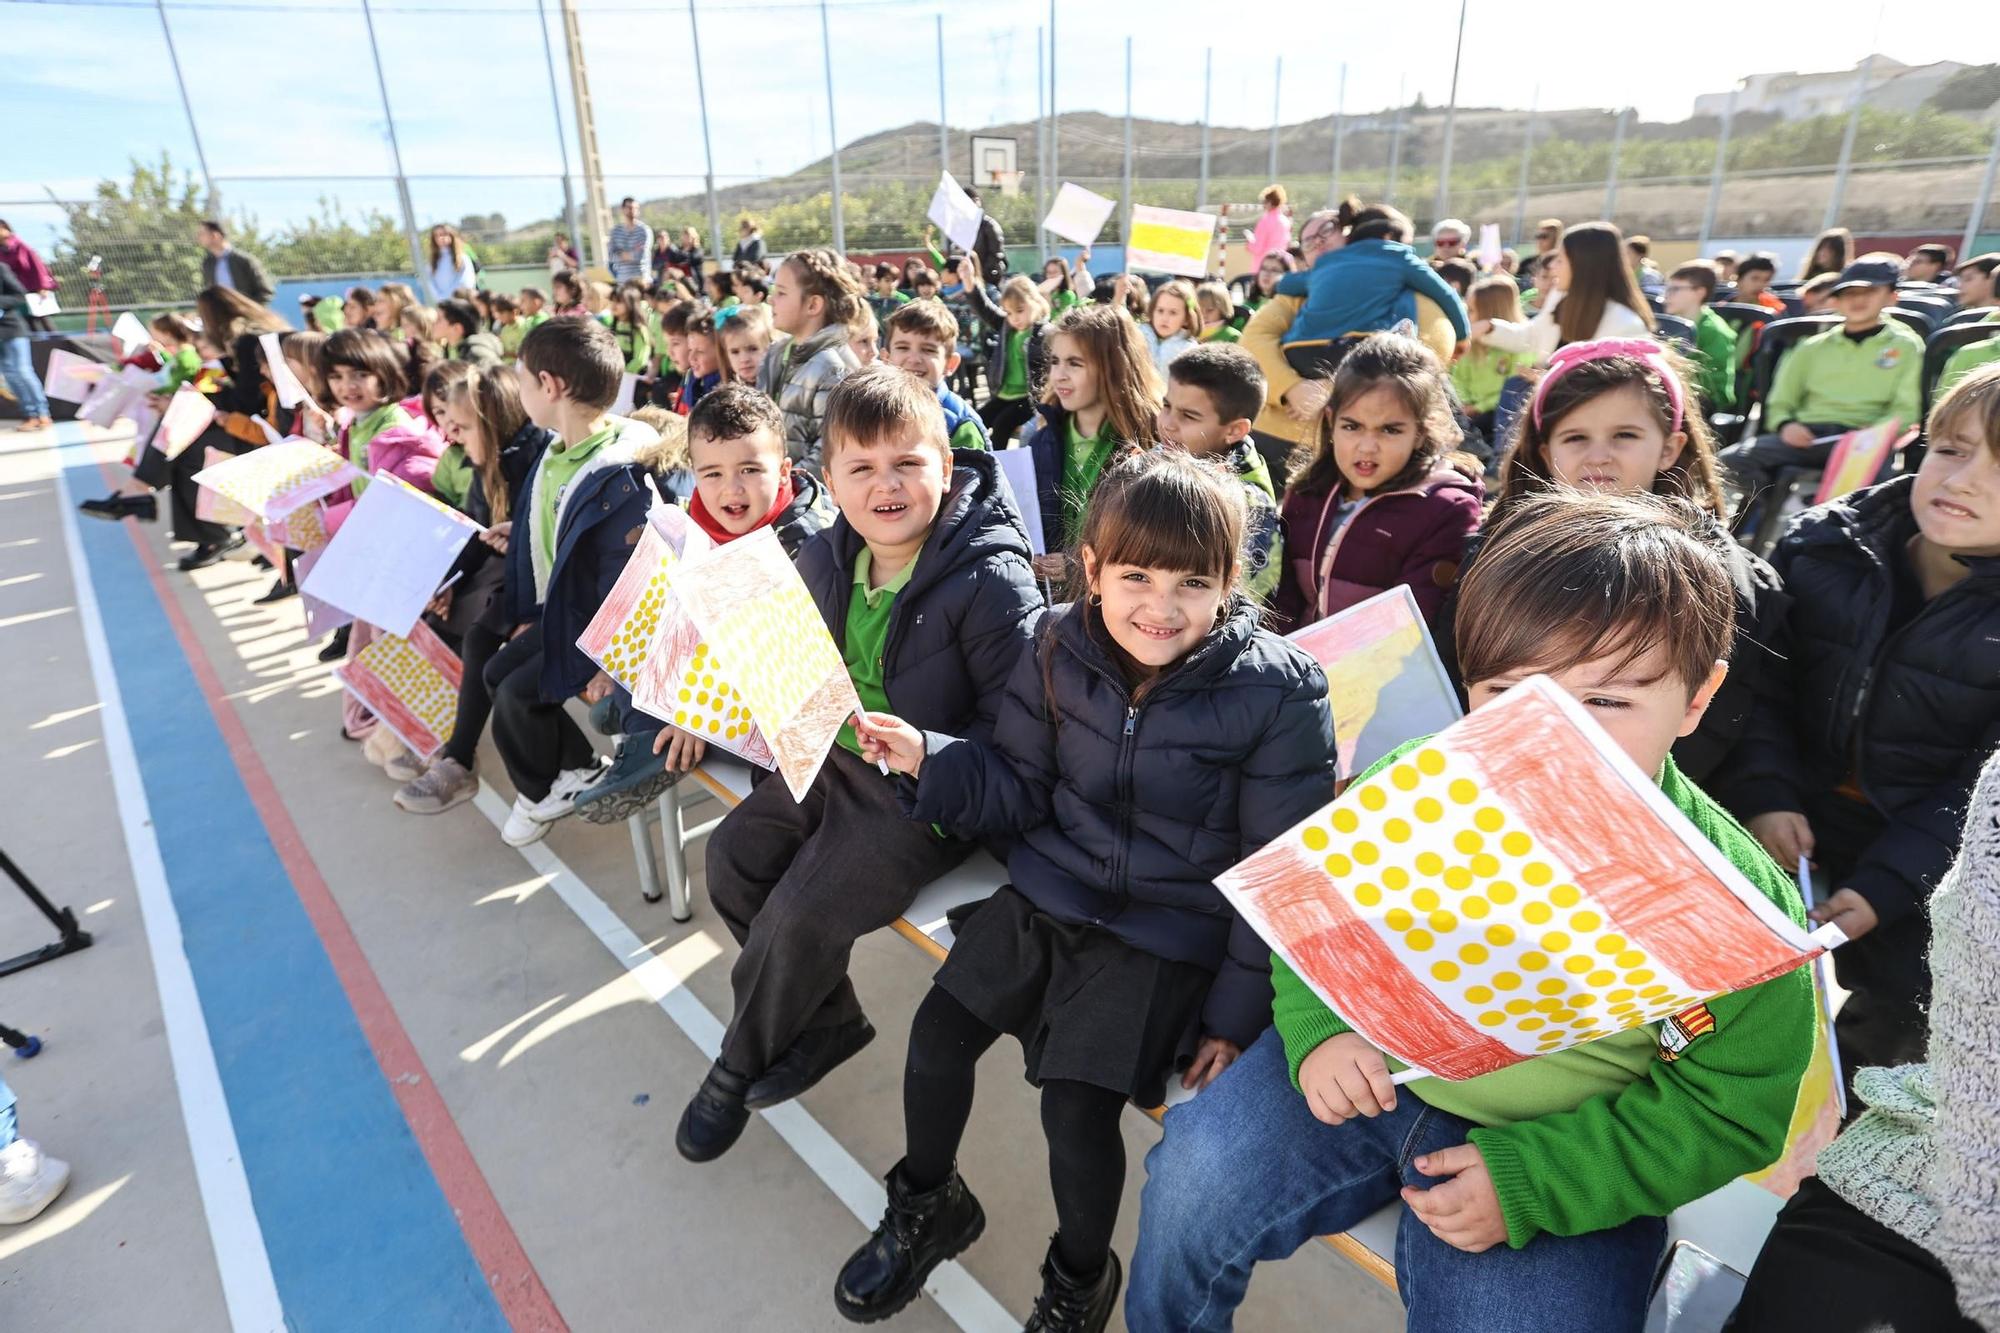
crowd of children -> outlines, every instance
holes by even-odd
[[[466,667],[452,735],[423,763],[350,699],[341,731],[396,780],[400,809],[433,816],[471,798],[486,724],[516,796],[501,836],[522,846],[571,813],[618,820],[703,760],[703,740],[646,715],[576,647],[661,495],[719,544],[771,527],[803,577],[862,701],[803,800],[765,780],[721,822],[707,848],[708,895],[738,945],[729,1028],[675,1135],[692,1162],[725,1155],[755,1112],[803,1095],[875,1037],[847,975],[851,948],[984,842],[1005,850],[1008,885],[954,917],[955,944],[914,1017],[903,1077],[905,1145],[882,1224],[837,1274],[835,1307],[858,1322],[894,1315],[986,1222],[956,1164],[983,1051],[1011,1033],[1040,1099],[1056,1218],[1031,1329],[1102,1330],[1125,1285],[1112,1237],[1125,1179],[1121,1108],[1160,1106],[1170,1077],[1201,1094],[1170,1112],[1147,1169],[1124,1317],[1133,1330],[1227,1329],[1255,1267],[1402,1199],[1396,1266],[1413,1329],[1637,1330],[1673,1210],[1780,1155],[1817,1017],[1804,971],[1707,1001],[1715,1030],[1666,1059],[1650,1025],[1478,1079],[1391,1084],[1386,1060],[1269,950],[1220,895],[1213,879],[1334,797],[1334,733],[1326,674],[1284,635],[1397,586],[1410,589],[1469,708],[1538,673],[1568,692],[1779,913],[1807,919],[1791,870],[1808,861],[1825,892],[1810,916],[1842,925],[1840,1047],[1849,1069],[1911,1065],[1939,1047],[1925,950],[1980,917],[1990,976],[1992,884],[1970,885],[1950,916],[1928,909],[1959,852],[1979,773],[2000,736],[2000,367],[1969,362],[1943,387],[1906,472],[1803,513],[1764,561],[1729,531],[1779,470],[1819,465],[1844,431],[1921,417],[1922,341],[1884,313],[1909,272],[1827,237],[1814,268],[1841,320],[1781,357],[1754,436],[1722,449],[1710,421],[1736,409],[1742,350],[1716,299],[1782,312],[1769,256],[1722,256],[1661,272],[1609,223],[1538,226],[1536,255],[1482,274],[1463,224],[1440,225],[1426,260],[1397,210],[1352,202],[1305,219],[1293,254],[1277,197],[1248,286],[1091,278],[1081,259],[993,284],[972,260],[860,269],[825,249],[708,272],[705,286],[592,283],[569,268],[515,297],[462,291],[426,309],[396,284],[348,293],[336,331],[295,331],[226,289],[151,325],[163,388],[211,392],[220,415],[202,442],[235,453],[263,439],[256,417],[439,496],[483,527],[426,615]],[[2000,1311],[1992,1248],[1964,1245],[1966,1200],[1939,1182],[1919,1232],[1879,1210],[1869,1162],[1853,1163],[1789,1205],[1778,1234],[1845,1206],[1928,1261],[1820,1272],[1872,1310],[1895,1278],[1976,1319]],[[193,514],[193,466],[145,450],[128,491],[84,506],[99,517],[151,517],[165,485],[194,569],[241,540]],[[1921,1084],[1942,1133],[1971,1135],[1991,1187],[1996,1106],[1955,1107]],[[309,400],[281,409],[259,335],[271,332]],[[619,745],[607,768],[567,706],[577,698]],[[993,449],[1026,450],[1035,494],[1016,495]],[[1960,292],[1990,297],[1996,256],[1960,264]],[[1908,1094],[1871,1072],[1854,1080],[1863,1098]],[[1681,351],[1655,336],[1665,317],[1688,321]],[[1788,1327],[1749,1301],[1739,1328]],[[375,632],[356,624],[334,652],[353,655]]]

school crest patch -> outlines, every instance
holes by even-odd
[[[1894,369],[1899,363],[1902,356],[1902,349],[1893,345],[1881,350],[1874,362],[1876,368],[1884,370]]]
[[[1716,1025],[1714,1017],[1704,1004],[1697,1004],[1662,1021],[1659,1028],[1659,1057],[1668,1062],[1677,1060],[1693,1041],[1713,1031]]]

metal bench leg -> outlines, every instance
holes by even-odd
[[[679,924],[691,920],[690,887],[686,853],[686,839],[681,802],[681,784],[677,784],[662,793],[658,799],[671,918]]]
[[[648,902],[658,902],[662,896],[658,858],[648,826],[647,812],[642,808],[626,821],[632,839],[637,872],[643,897]]]

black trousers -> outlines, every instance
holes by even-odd
[[[1121,1200],[1125,1173],[1124,1145],[1118,1122],[1127,1100],[1111,1090],[1075,1080],[1047,1079],[1041,1086],[1041,1116],[1048,1149],[1050,1182],[1058,1216],[1057,1248],[1066,1268],[1077,1274],[1096,1273],[1106,1261]],[[914,1017],[905,1073],[904,1098],[907,1151],[902,1170],[909,1185],[920,1192],[935,1188],[949,1179],[973,1102],[976,1061],[1001,1036],[944,989],[933,986]]]
[[[1959,1313],[1951,1276],[1933,1255],[1849,1204],[1816,1177],[1808,1177],[1782,1209],[1752,1269],[1738,1307],[1725,1326],[1725,1333],[1956,1333],[1978,1333],[1979,1326]]]
[[[539,681],[543,660],[543,633],[538,622],[500,646],[485,663],[484,678],[491,697],[494,742],[517,792],[530,801],[544,800],[559,773],[588,765],[595,754],[588,739],[563,708],[563,701],[547,702],[541,698]]]
[[[493,696],[485,674],[488,663],[508,640],[481,622],[467,628],[460,645],[462,673],[453,730],[442,753],[470,771],[473,765],[479,739],[493,710]]]
[[[1754,497],[1774,484],[1779,473],[1788,468],[1824,468],[1840,438],[1853,428],[1835,423],[1807,424],[1815,442],[1805,448],[1788,445],[1775,434],[1760,435],[1722,450],[1718,458],[1735,476],[1746,494]]]
[[[855,939],[895,922],[923,886],[966,859],[972,844],[939,838],[928,826],[902,817],[890,778],[837,744],[801,803],[780,780],[763,781],[725,819],[709,840],[706,862],[710,900],[742,948],[731,974],[735,1008],[721,1046],[721,1063],[746,1079],[761,1077],[807,1029],[839,1025],[864,1016],[846,969]]]
[[[176,540],[212,545],[226,539],[232,529],[223,525],[198,519],[194,508],[199,488],[193,480],[194,475],[205,467],[206,450],[211,447],[233,454],[241,454],[254,447],[218,427],[211,427],[176,457],[169,459],[152,444],[147,445],[133,470],[134,478],[156,490],[168,489],[173,534]]]
[[[978,408],[978,413],[988,430],[992,449],[1004,448],[1013,434],[1034,417],[1035,403],[1029,398],[1014,399],[994,397]]]
[[[1834,1023],[1842,1063],[1850,1082],[1855,1071],[1864,1066],[1892,1066],[1924,1060],[1928,1033],[1926,1016],[1931,992],[1929,971],[1925,961],[1930,935],[1928,918],[1921,906],[1903,918],[1881,927],[1833,952],[1834,969],[1841,986],[1851,992]],[[1809,800],[1806,814],[1815,837],[1816,878],[1837,889],[1885,826],[1882,816],[1871,807],[1835,793]]]

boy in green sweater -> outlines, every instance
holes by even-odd
[[[1883,316],[1893,303],[1900,269],[1893,259],[1870,255],[1849,264],[1832,287],[1830,300],[1842,317],[1842,325],[1801,341],[1782,358],[1762,412],[1761,435],[1724,450],[1719,456],[1751,496],[1770,486],[1783,468],[1823,468],[1842,434],[1894,419],[1908,426],[1920,419],[1924,342],[1903,323]]]
[[[1672,1211],[1781,1156],[1818,1016],[1806,969],[1710,1001],[1673,1022],[1644,1025],[1457,1083],[1428,1078],[1394,1087],[1390,1062],[1274,957],[1275,1024],[1208,1090],[1167,1114],[1163,1141],[1151,1152],[1126,1314],[1133,1333],[1227,1329],[1257,1261],[1284,1258],[1316,1235],[1347,1230],[1401,1196],[1396,1263],[1410,1329],[1521,1333],[1638,1333]],[[1673,741],[1695,729],[1725,674],[1734,613],[1728,562],[1715,535],[1690,508],[1642,496],[1554,493],[1531,500],[1496,524],[1461,590],[1456,631],[1472,709],[1536,672],[1572,693],[1673,804],[1780,909],[1803,924],[1799,891],[1738,824],[1680,774],[1669,755]]]
[[[1664,303],[1669,314],[1688,320],[1694,327],[1697,388],[1704,407],[1710,413],[1733,411],[1735,400],[1737,337],[1733,327],[1709,306],[1719,282],[1719,272],[1712,262],[1698,259],[1673,270],[1664,289]]]
[[[1253,423],[1264,405],[1268,384],[1254,357],[1234,342],[1203,343],[1180,354],[1169,366],[1166,394],[1155,421],[1160,442],[1218,462],[1242,482],[1247,510],[1242,587],[1246,594],[1267,604],[1283,573],[1282,544],[1276,493],[1265,460],[1249,439]]]

